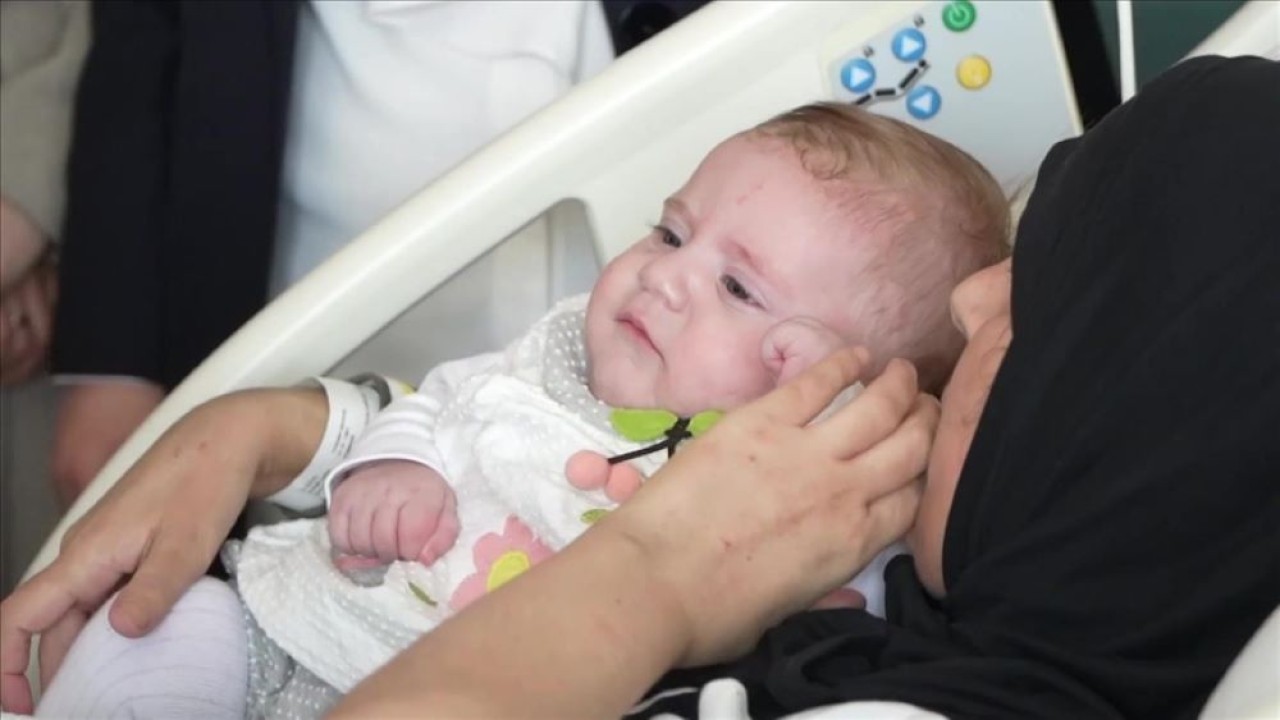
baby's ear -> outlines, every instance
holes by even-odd
[[[782,384],[846,344],[840,336],[816,319],[802,316],[787,319],[775,325],[766,333],[762,345],[762,359],[766,368],[773,376],[777,385]]]

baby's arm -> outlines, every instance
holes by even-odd
[[[434,440],[441,410],[465,379],[486,370],[501,358],[497,355],[485,355],[440,365],[429,374],[417,392],[398,399],[381,411],[353,447],[349,459],[337,468],[330,477],[329,535],[334,550],[340,555],[352,555],[384,562],[396,560],[417,560],[429,565],[453,545],[459,532],[455,495],[443,476],[444,462]]]

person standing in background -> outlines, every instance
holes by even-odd
[[[49,438],[53,419],[54,393],[41,373],[47,359],[57,292],[56,261],[65,194],[65,174],[74,92],[90,39],[88,2],[84,0],[0,0],[0,267],[0,452],[0,508],[23,508],[0,524],[0,589],[7,593],[55,520],[58,512],[46,482]]]
[[[81,0],[38,2],[30,0],[3,0],[0,4],[0,22],[3,34],[0,44],[0,139],[3,149],[0,164],[0,384],[11,385],[27,380],[41,367],[47,351],[56,286],[52,244],[59,235],[64,201],[64,178],[74,90],[89,42],[88,3]]]
[[[52,370],[65,387],[57,415],[52,475],[62,501],[69,504],[167,392],[264,304],[396,206],[490,140],[604,67],[614,55],[699,6],[702,2],[471,2],[440,0],[355,0],[348,2],[191,2],[102,3],[94,7],[95,42],[81,87],[70,173],[66,252],[61,266],[62,300],[57,311]],[[450,353],[467,353],[496,342],[487,337],[451,341]]]

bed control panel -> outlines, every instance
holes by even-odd
[[[1071,84],[1050,3],[997,1],[946,0],[909,6],[899,18],[875,29],[871,36],[860,36],[852,28],[835,43],[826,70],[833,98],[901,119],[957,144],[986,164],[1010,193],[1029,181],[1046,147],[1081,131]],[[992,132],[997,126],[1011,130]]]

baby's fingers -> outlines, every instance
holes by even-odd
[[[407,556],[402,553],[402,532],[405,528],[403,517],[403,510],[414,505],[413,501],[389,496],[373,510],[370,534],[373,555],[383,562],[387,563],[400,559],[410,559],[416,556],[416,552]]]
[[[335,492],[333,498],[327,518],[327,526],[332,550],[337,554],[342,555],[351,554],[351,546],[348,538],[349,526],[350,503],[347,497]]]
[[[380,497],[371,497],[366,488],[362,488],[362,493],[358,499],[352,501],[348,511],[348,523],[346,536],[349,552],[359,555],[375,557],[373,541],[373,526],[375,513]]]
[[[450,491],[444,494],[443,505],[438,508],[437,520],[417,557],[422,564],[429,566],[441,557],[453,547],[457,541],[460,531],[460,523],[457,515],[456,500],[455,494]]]
[[[380,567],[386,564],[374,558],[370,558],[357,555],[345,554],[339,554],[334,556],[333,561],[336,568],[344,574],[348,574],[373,568]]]

